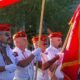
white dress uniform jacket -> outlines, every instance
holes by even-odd
[[[55,57],[57,55],[58,55],[60,50],[52,46],[50,46],[46,49],[46,53],[47,52],[49,57],[47,58],[51,59]],[[59,79],[62,78],[60,79],[64,78],[63,73],[60,71],[61,67],[61,63],[56,70],[55,72],[55,76]],[[56,61],[54,64],[56,64],[58,62]]]
[[[0,80],[13,80],[14,74],[14,72],[4,71],[2,72],[0,72]],[[16,65],[15,64],[15,57],[13,56],[11,48],[8,46],[7,45],[6,52],[7,50],[7,55],[11,60],[16,67]],[[0,66],[5,66],[6,65],[4,61],[3,57],[0,52]],[[15,70],[16,68],[15,66]]]
[[[15,72],[15,76],[14,79],[19,80],[33,80],[34,73],[33,62],[31,63],[27,66],[23,68],[24,67],[17,66],[17,68]],[[22,53],[22,51],[17,47],[16,47],[13,49],[14,50],[12,51],[17,53],[16,60],[18,63],[21,59],[22,60],[26,58],[30,55],[31,55],[31,51],[30,51],[27,49],[26,48],[24,53]]]

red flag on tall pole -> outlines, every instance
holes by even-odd
[[[72,18],[72,23],[71,21],[72,25],[71,23],[72,29],[70,33],[68,41],[65,52],[64,51],[64,56],[62,64],[62,69],[61,70],[63,71],[64,75],[64,80],[78,80],[78,76],[79,62],[79,57],[80,59],[79,54],[80,56],[79,51],[79,44],[80,46],[79,41],[79,35],[80,37],[79,33],[80,21],[80,6],[78,6]]]
[[[75,19],[75,17],[77,13],[80,9],[80,4],[79,4],[72,17],[69,23],[70,25],[74,23]]]
[[[0,0],[0,8],[3,8],[9,6],[13,4],[21,1],[22,0]]]

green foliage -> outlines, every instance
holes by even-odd
[[[38,34],[39,29],[40,17],[41,11],[41,7],[42,1],[40,0],[22,0],[22,2],[18,3],[8,7],[1,9],[0,10],[0,23],[8,23],[12,24],[13,28],[12,26],[12,33],[13,33],[25,27],[25,31],[27,32],[28,36],[32,36],[31,39],[34,35]],[[48,33],[46,32],[48,27],[50,27],[52,31],[62,31],[64,36],[64,39],[66,35],[69,27],[68,28],[68,23],[70,20],[71,16],[72,16],[74,11],[78,4],[79,4],[80,0],[60,0],[62,1],[58,0],[46,0],[45,7],[44,15],[43,28],[43,33],[47,33],[46,34]]]
[[[70,12],[68,8],[68,7],[71,3],[71,1],[69,0],[65,0],[61,1],[57,0],[49,0],[48,3],[46,1],[45,15],[45,17],[44,18],[47,23],[49,27],[52,27],[52,30],[55,31],[61,31],[65,34],[67,31],[68,27],[68,23],[71,17],[69,17],[73,14],[70,14]]]

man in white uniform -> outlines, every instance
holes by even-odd
[[[28,41],[27,40],[27,36],[25,32],[23,31],[21,31],[16,33],[13,35],[13,37],[15,48],[13,50],[15,58],[16,58],[17,64],[17,68],[15,72],[15,76],[14,79],[17,80],[33,80],[34,72],[33,61],[34,57],[39,55],[41,51],[41,49],[39,48],[35,49],[32,54],[31,51],[27,49]]]
[[[40,43],[41,53],[41,58],[42,59],[38,58],[40,60],[37,60],[42,62],[42,63],[41,67],[38,68],[37,79],[38,80],[51,80],[49,79],[48,70],[49,66],[53,64],[58,58],[59,60],[59,56],[58,55],[53,59],[49,61],[47,57],[48,57],[47,54],[48,53],[45,53],[46,48],[47,44],[46,42],[47,38],[45,35],[42,35],[40,39]],[[38,42],[39,38],[40,37],[36,36],[32,38],[32,40],[35,50],[38,46]],[[38,63],[40,66],[39,62]]]
[[[11,38],[10,29],[10,25],[8,24],[0,24],[0,80],[13,80],[14,74],[15,68],[16,70],[15,59],[13,55],[12,56],[12,51],[9,45],[7,44],[10,43]]]
[[[54,32],[49,35],[49,40],[50,40],[50,46],[46,49],[46,51],[47,52],[50,59],[54,58],[56,55],[59,55],[59,52],[60,52],[60,47],[62,45],[62,35],[61,32]],[[62,72],[60,71],[60,67],[62,67],[60,66],[60,62],[59,61],[57,61],[51,66],[49,71],[50,71],[50,74],[53,79],[53,80],[63,80],[63,75]],[[57,68],[57,66],[59,67]],[[59,66],[58,65],[59,65]],[[57,68],[57,69],[56,69]],[[54,72],[54,73],[53,73]]]

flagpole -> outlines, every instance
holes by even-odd
[[[42,4],[41,11],[40,21],[39,32],[39,37],[38,46],[40,46],[40,40],[42,32],[43,25],[42,27],[43,23],[43,18],[44,12],[45,0],[42,0]],[[38,66],[38,60],[36,63],[36,68],[34,80],[37,80],[37,76]]]
[[[69,36],[72,29],[72,24],[69,29],[66,37],[64,43],[60,52],[62,53],[66,47]]]
[[[42,0],[42,7],[40,20],[39,33],[39,43],[38,43],[40,46],[40,38],[42,33],[43,23],[43,18],[44,12],[45,0]]]

